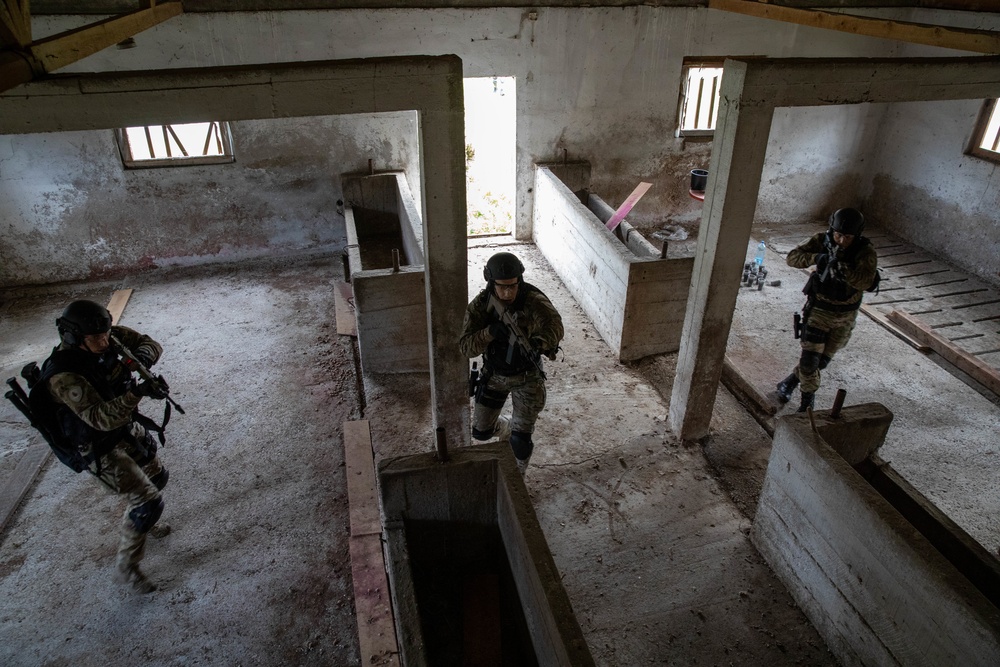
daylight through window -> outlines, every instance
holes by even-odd
[[[117,132],[124,165],[132,167],[147,167],[226,163],[234,161],[229,125],[225,122],[214,121],[198,123],[158,125],[125,128]]]
[[[978,134],[978,149],[991,153],[1000,158],[1000,105],[997,105],[997,100],[990,100],[986,105],[983,111],[981,123],[982,129]]]
[[[684,69],[684,81],[679,118],[678,136],[710,135],[714,132],[719,108],[721,81],[723,70],[721,63],[686,63]]]

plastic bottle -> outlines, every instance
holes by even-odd
[[[766,245],[764,241],[761,241],[757,246],[756,252],[754,258],[754,262],[758,268],[764,265],[764,258],[766,249]]]

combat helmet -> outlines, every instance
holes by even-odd
[[[855,236],[860,236],[863,230],[865,222],[863,214],[855,208],[841,208],[834,212],[830,219],[830,230],[846,235]]]
[[[64,310],[61,317],[55,321],[62,341],[68,345],[75,346],[83,344],[84,336],[104,333],[110,331],[112,320],[109,311],[103,306],[95,302],[87,300],[78,300],[69,304]]]
[[[489,282],[517,278],[520,280],[524,272],[524,267],[520,260],[513,254],[508,252],[499,252],[490,257],[484,269],[484,279]]]

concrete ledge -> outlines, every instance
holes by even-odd
[[[594,664],[546,543],[523,482],[507,446],[484,445],[453,450],[450,461],[442,464],[430,453],[382,461],[379,468],[383,521],[387,529],[390,578],[401,653],[406,665],[434,664],[433,656],[429,656],[419,614],[422,610],[411,551],[414,535],[407,535],[407,528],[422,523],[452,523],[474,531],[493,531],[499,533],[537,664],[550,666],[589,665]],[[477,545],[457,541],[449,547],[463,553]]]
[[[883,406],[873,404],[844,408],[841,419],[832,426],[827,412],[816,413],[819,433],[813,431],[806,414],[778,418],[768,468],[752,532],[752,540],[843,665],[995,665],[1000,651],[1000,612],[829,444],[828,439],[841,442],[853,458],[880,445],[892,416]]]
[[[625,221],[620,224],[621,239],[604,226],[600,214],[607,220],[614,211],[593,194],[587,197],[588,206],[547,167],[536,164],[534,222],[534,233],[536,245],[590,318],[603,338],[622,361],[632,361],[649,355],[678,350],[693,266],[693,257],[660,259],[658,249],[650,244]],[[575,186],[583,193],[586,189],[580,181],[585,170],[578,168],[573,172]]]
[[[353,292],[361,364],[366,373],[422,372],[429,369],[427,329],[422,323],[426,319],[427,307],[422,247],[423,225],[402,171],[369,175],[344,175],[345,217],[348,241],[347,254]],[[393,269],[392,250],[398,250],[399,272]]]

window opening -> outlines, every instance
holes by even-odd
[[[721,96],[721,81],[723,72],[722,59],[708,61],[685,60],[683,70],[683,81],[679,113],[678,136],[712,136],[716,125]]]
[[[995,98],[984,102],[972,136],[972,141],[966,152],[979,157],[993,161],[1000,162],[1000,106]]]
[[[126,166],[136,168],[227,163],[234,162],[230,129],[227,122],[213,121],[196,123],[155,125],[123,128],[116,133],[123,162]]]
[[[513,232],[515,198],[516,144],[516,77],[493,76],[464,79],[465,105],[467,208],[467,231],[468,235],[508,234]]]

